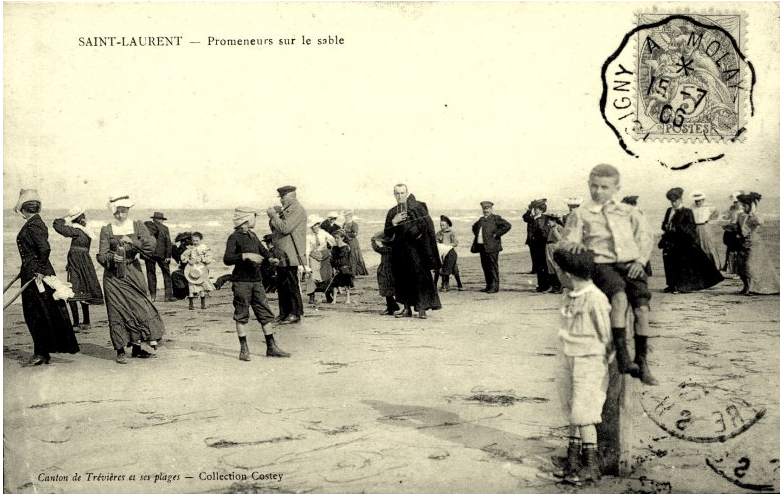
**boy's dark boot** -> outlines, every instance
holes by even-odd
[[[632,376],[640,379],[643,384],[653,386],[657,385],[658,383],[651,373],[647,362],[648,346],[648,337],[636,335],[635,338],[635,356],[634,361],[640,370],[631,373]]]
[[[584,444],[583,447],[582,466],[577,473],[565,479],[568,482],[578,484],[588,482],[595,482],[600,480],[601,474],[598,458],[598,452],[596,444]]]
[[[188,299],[189,303],[189,310],[194,310],[194,299],[193,297],[189,297]]]
[[[581,467],[581,460],[582,456],[581,451],[581,443],[575,443],[570,440],[568,447],[565,465],[561,470],[554,473],[553,476],[560,478],[568,478],[577,473]]]
[[[449,275],[443,275],[442,278],[442,291],[444,292],[448,292],[449,290]]]
[[[240,345],[240,349],[239,360],[244,361],[251,361],[248,345],[246,340],[246,336],[239,336]]]
[[[201,309],[205,309],[207,308],[206,303],[206,299],[205,297],[201,297]]]
[[[627,348],[626,339],[626,328],[612,328],[613,337],[613,341],[615,348],[619,372],[623,374],[635,374],[639,372],[639,367],[631,361]]]
[[[266,357],[277,357],[286,358],[292,355],[283,351],[277,347],[274,338],[273,334],[265,335],[267,346]]]

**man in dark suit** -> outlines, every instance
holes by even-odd
[[[486,282],[486,288],[480,291],[491,294],[499,292],[499,267],[498,262],[499,252],[502,251],[501,239],[512,227],[510,223],[492,212],[493,203],[489,201],[480,202],[484,215],[471,227],[475,237],[471,251],[479,254]]]
[[[538,292],[544,292],[550,289],[551,282],[549,276],[546,258],[546,248],[548,235],[547,218],[544,214],[547,210],[546,199],[534,200],[529,206],[528,212],[522,217],[528,224],[528,237],[527,242],[530,252],[538,283],[536,290]]]
[[[148,287],[152,301],[156,300],[157,279],[156,276],[156,266],[159,266],[163,276],[165,292],[165,301],[177,301],[173,296],[170,271],[169,265],[172,257],[172,243],[168,227],[164,225],[162,221],[167,220],[164,216],[162,212],[155,212],[150,221],[146,221],[145,225],[156,241],[156,245],[151,258],[145,260]]]

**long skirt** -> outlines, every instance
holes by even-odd
[[[37,285],[33,281],[22,293],[22,308],[25,321],[33,340],[35,355],[46,356],[52,353],[76,353],[80,350],[71,322],[65,302],[53,298],[54,290],[46,285],[43,293],[39,293]]]
[[[682,292],[691,292],[709,288],[721,282],[723,278],[718,269],[712,261],[703,251],[697,243],[696,245],[667,247],[663,252],[663,261],[667,284],[670,288],[674,288]]]
[[[353,276],[364,276],[369,274],[364,261],[359,242],[357,238],[352,238],[347,241],[347,245],[350,247],[349,258],[349,262]]]
[[[125,277],[120,279],[113,270],[108,269],[104,271],[103,285],[112,344],[116,350],[120,350],[132,343],[160,340],[165,332],[164,324],[159,313],[149,297],[146,281],[141,270],[140,264],[137,260],[127,265]]]
[[[746,267],[748,282],[748,288],[751,293],[762,294],[775,294],[780,293],[780,277],[777,270],[774,266],[764,243],[762,239],[754,233],[751,238],[751,245],[747,254]]]
[[[72,285],[72,289],[75,296],[69,300],[80,302],[91,305],[103,305],[104,302],[102,290],[100,286],[94,265],[87,249],[80,247],[71,247],[67,259],[67,268],[66,266],[68,280]]]
[[[435,310],[441,309],[441,303],[433,281],[431,270],[426,269],[419,252],[412,246],[398,246],[393,248],[391,261],[396,300],[407,306],[414,306],[417,311],[430,309]]]
[[[707,224],[698,224],[696,228],[698,233],[701,248],[718,268],[720,268],[720,258],[718,253],[717,246],[713,240],[709,228]]]

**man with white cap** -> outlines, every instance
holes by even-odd
[[[239,360],[250,361],[250,357],[246,334],[246,328],[249,318],[250,305],[264,333],[267,347],[266,357],[289,357],[290,355],[277,347],[270,324],[274,321],[274,315],[268,303],[262,280],[261,262],[265,258],[274,263],[279,263],[260,242],[257,236],[251,229],[255,226],[257,213],[255,209],[248,207],[237,207],[233,215],[234,231],[228,238],[223,259],[224,265],[234,265],[232,284],[234,312],[233,316],[240,345]]]
[[[297,188],[293,186],[284,186],[277,189],[282,207],[274,206],[267,209],[275,256],[280,260],[277,270],[277,279],[279,300],[279,323],[284,324],[292,324],[299,323],[304,312],[299,275],[299,267],[306,267],[306,224],[307,214],[304,208],[297,200]]]

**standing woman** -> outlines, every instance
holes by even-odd
[[[704,251],[717,267],[721,267],[717,247],[713,241],[707,223],[719,217],[719,212],[710,205],[705,203],[706,195],[702,192],[696,191],[691,194],[691,198],[695,204],[692,209],[701,248]]]
[[[72,316],[74,329],[79,327],[79,318],[78,303],[81,304],[83,319],[80,328],[85,330],[90,328],[90,320],[89,305],[104,305],[103,296],[94,265],[89,253],[92,241],[95,237],[94,233],[88,228],[84,209],[77,207],[72,207],[66,218],[58,218],[53,221],[53,227],[56,232],[65,237],[71,238],[71,245],[67,257],[67,275],[75,296],[69,300],[69,304]]]
[[[666,193],[667,199],[671,202],[671,206],[666,212],[662,225],[663,234],[658,246],[663,250],[663,260],[667,286],[663,292],[673,293],[697,291],[711,287],[722,281],[723,277],[715,265],[701,248],[698,237],[693,212],[682,205],[683,188],[673,188]]]
[[[350,249],[349,252],[349,260],[351,269],[354,276],[366,276],[368,273],[362,254],[359,242],[357,238],[359,230],[358,224],[353,220],[354,216],[353,210],[349,209],[343,212],[345,218],[345,222],[342,228],[346,236],[345,240]]]
[[[736,273],[734,260],[736,252],[740,250],[741,240],[741,236],[737,222],[739,214],[743,212],[740,202],[736,198],[745,192],[737,191],[730,196],[732,203],[722,217],[726,222],[722,227],[724,231],[723,238],[723,242],[726,246],[726,252],[722,271],[734,274]]]
[[[142,221],[132,221],[128,219],[129,211],[134,204],[126,194],[109,198],[108,208],[112,211],[115,220],[101,228],[99,250],[97,256],[98,262],[105,268],[103,282],[111,339],[117,354],[116,361],[120,364],[126,364],[125,347],[132,346],[132,358],[149,358],[157,356],[141,348],[141,342],[146,341],[154,350],[165,331],[163,321],[148,295],[146,282],[138,259],[140,253],[150,257],[155,246],[155,241]]]
[[[762,197],[759,193],[752,192],[747,194],[741,194],[737,197],[743,211],[739,214],[737,222],[742,236],[742,248],[737,251],[735,258],[735,268],[744,284],[744,289],[739,293],[748,295],[761,294],[759,295],[780,293],[780,277],[775,269],[763,240],[759,232],[760,227],[763,223],[757,212],[757,206]]]
[[[26,220],[17,237],[17,245],[22,261],[20,276],[22,286],[33,280],[22,292],[22,306],[24,318],[34,342],[34,356],[28,361],[28,365],[41,365],[50,363],[50,353],[77,353],[79,348],[64,301],[54,301],[54,289],[43,284],[43,277],[54,276],[55,272],[49,260],[50,248],[48,241],[48,229],[39,214],[41,210],[41,200],[36,190],[22,190],[14,210]]]

